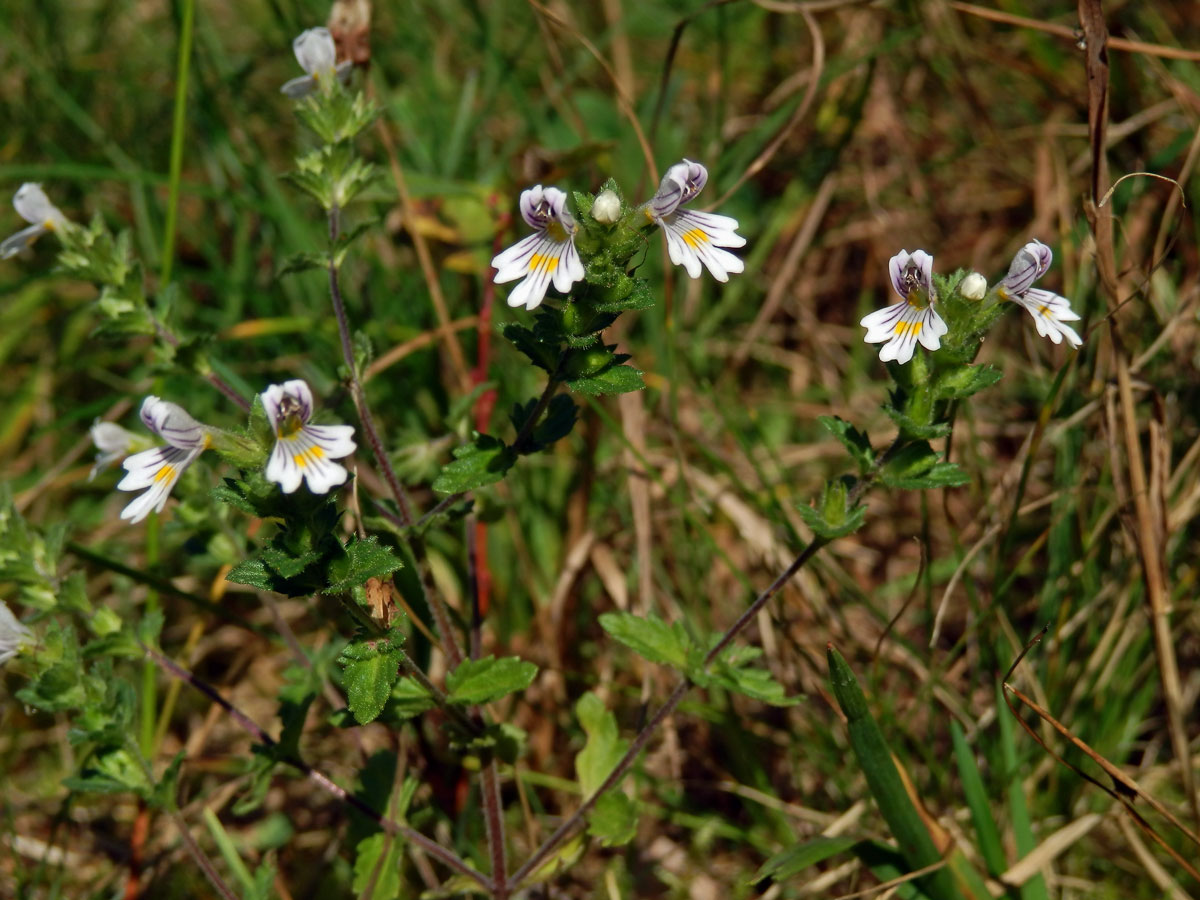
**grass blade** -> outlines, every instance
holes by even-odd
[[[852,671],[841,655],[831,645],[827,652],[833,691],[847,719],[850,741],[856,757],[867,779],[868,785],[885,820],[899,844],[903,857],[912,871],[940,863],[942,859],[926,827],[904,787],[889,748],[878,725],[870,714],[862,691]],[[939,869],[916,880],[923,891],[936,900],[962,900],[949,871]]]

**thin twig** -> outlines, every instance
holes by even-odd
[[[1028,18],[1017,15],[964,2],[953,0],[948,4],[951,8],[980,18],[1044,32],[1076,42],[1082,37],[1075,29],[1041,20]],[[1167,58],[1195,61],[1200,61],[1200,51],[1190,50],[1117,38],[1109,37],[1106,43],[1112,49]]]
[[[171,808],[166,810],[174,823],[188,852],[218,893],[227,900],[239,900],[238,896],[224,881],[217,872],[215,866],[192,836],[187,823],[178,809]]]
[[[499,787],[499,781],[496,760],[492,758],[483,765],[481,773],[481,793],[485,815],[485,825],[491,863],[491,873],[493,884],[493,900],[509,900],[511,885],[507,875],[506,841]]]
[[[410,501],[394,470],[375,425],[360,381],[354,356],[349,327],[339,281],[339,272],[334,252],[339,235],[339,209],[335,206],[329,210],[329,228],[330,254],[328,264],[329,286],[338,327],[343,357],[348,371],[352,396],[361,422],[374,456],[387,482],[400,511],[400,518],[405,526],[413,521]]]
[[[387,832],[399,835],[440,860],[450,869],[473,880],[490,892],[493,888],[491,880],[470,866],[455,853],[410,827],[400,824],[378,812],[357,796],[346,791],[321,772],[298,757],[280,754],[278,759],[298,770],[335,798],[366,816]],[[261,727],[226,699],[213,687],[151,647],[141,643],[142,650],[165,672],[184,681],[221,707],[236,723],[267,748],[274,749],[279,745]]]

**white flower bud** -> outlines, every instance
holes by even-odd
[[[615,224],[621,216],[621,200],[613,190],[604,190],[596,197],[591,210],[592,217],[598,222],[605,225]]]
[[[976,272],[972,272],[963,279],[959,286],[960,293],[964,298],[972,300],[979,300],[983,299],[987,292],[987,282],[984,276]]]

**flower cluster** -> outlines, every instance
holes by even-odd
[[[265,472],[266,479],[278,484],[286,494],[296,491],[303,480],[312,493],[323,494],[347,481],[348,471],[334,460],[345,458],[356,450],[352,425],[325,426],[309,424],[314,411],[312,392],[303,380],[293,380],[268,387],[260,397],[275,439]],[[135,453],[124,460],[126,474],[116,487],[121,491],[145,491],[126,506],[120,517],[136,524],[152,511],[160,513],[179,478],[204,451],[212,447],[216,429],[198,422],[179,405],[152,395],[145,398],[139,415],[146,427],[167,444]],[[100,452],[96,468],[104,467],[137,446],[138,438],[114,423],[95,423],[91,436]]]
[[[567,194],[559,188],[538,185],[523,192],[519,201],[523,219],[536,231],[496,256],[490,264],[496,269],[495,284],[522,279],[508,297],[508,305],[532,310],[540,304],[551,284],[562,294],[569,293],[573,284],[585,278],[585,269],[574,241],[580,225],[566,207]],[[685,159],[669,168],[656,194],[634,213],[636,225],[660,225],[667,239],[671,263],[683,266],[692,278],[699,278],[703,266],[719,281],[726,282],[730,274],[744,271],[744,262],[723,248],[741,248],[747,241],[736,233],[738,222],[730,217],[681,209],[701,192],[709,177],[705,166]],[[602,226],[611,227],[622,218],[621,201],[612,191],[604,191],[595,200],[590,216]]]
[[[42,235],[48,232],[60,230],[67,224],[67,220],[61,212],[47,197],[40,184],[29,182],[21,185],[14,195],[13,205],[18,214],[31,225],[0,242],[0,259],[8,259],[29,247]]]
[[[933,281],[933,257],[921,249],[910,254],[902,249],[889,263],[889,275],[900,302],[871,313],[861,319],[860,325],[868,330],[863,340],[868,343],[883,343],[878,356],[883,361],[895,361],[902,364],[911,360],[918,342],[932,352],[939,349],[949,327],[936,309],[938,299]],[[1049,269],[1053,256],[1049,247],[1033,239],[1020,249],[1012,260],[1007,274],[993,290],[997,300],[1014,302],[1026,309],[1034,319],[1038,332],[1058,344],[1065,338],[1069,345],[1076,348],[1082,345],[1082,338],[1065,322],[1078,320],[1080,316],[1071,310],[1069,302],[1065,297],[1031,286]],[[979,301],[987,297],[987,282],[979,273],[969,273],[959,283],[958,294],[966,300]]]

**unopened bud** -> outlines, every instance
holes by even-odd
[[[606,225],[616,224],[621,215],[621,200],[614,191],[606,189],[596,197],[591,210],[592,217],[599,223]]]
[[[972,272],[963,279],[959,288],[960,293],[964,298],[972,300],[981,300],[987,294],[987,282],[984,276],[976,272]]]

